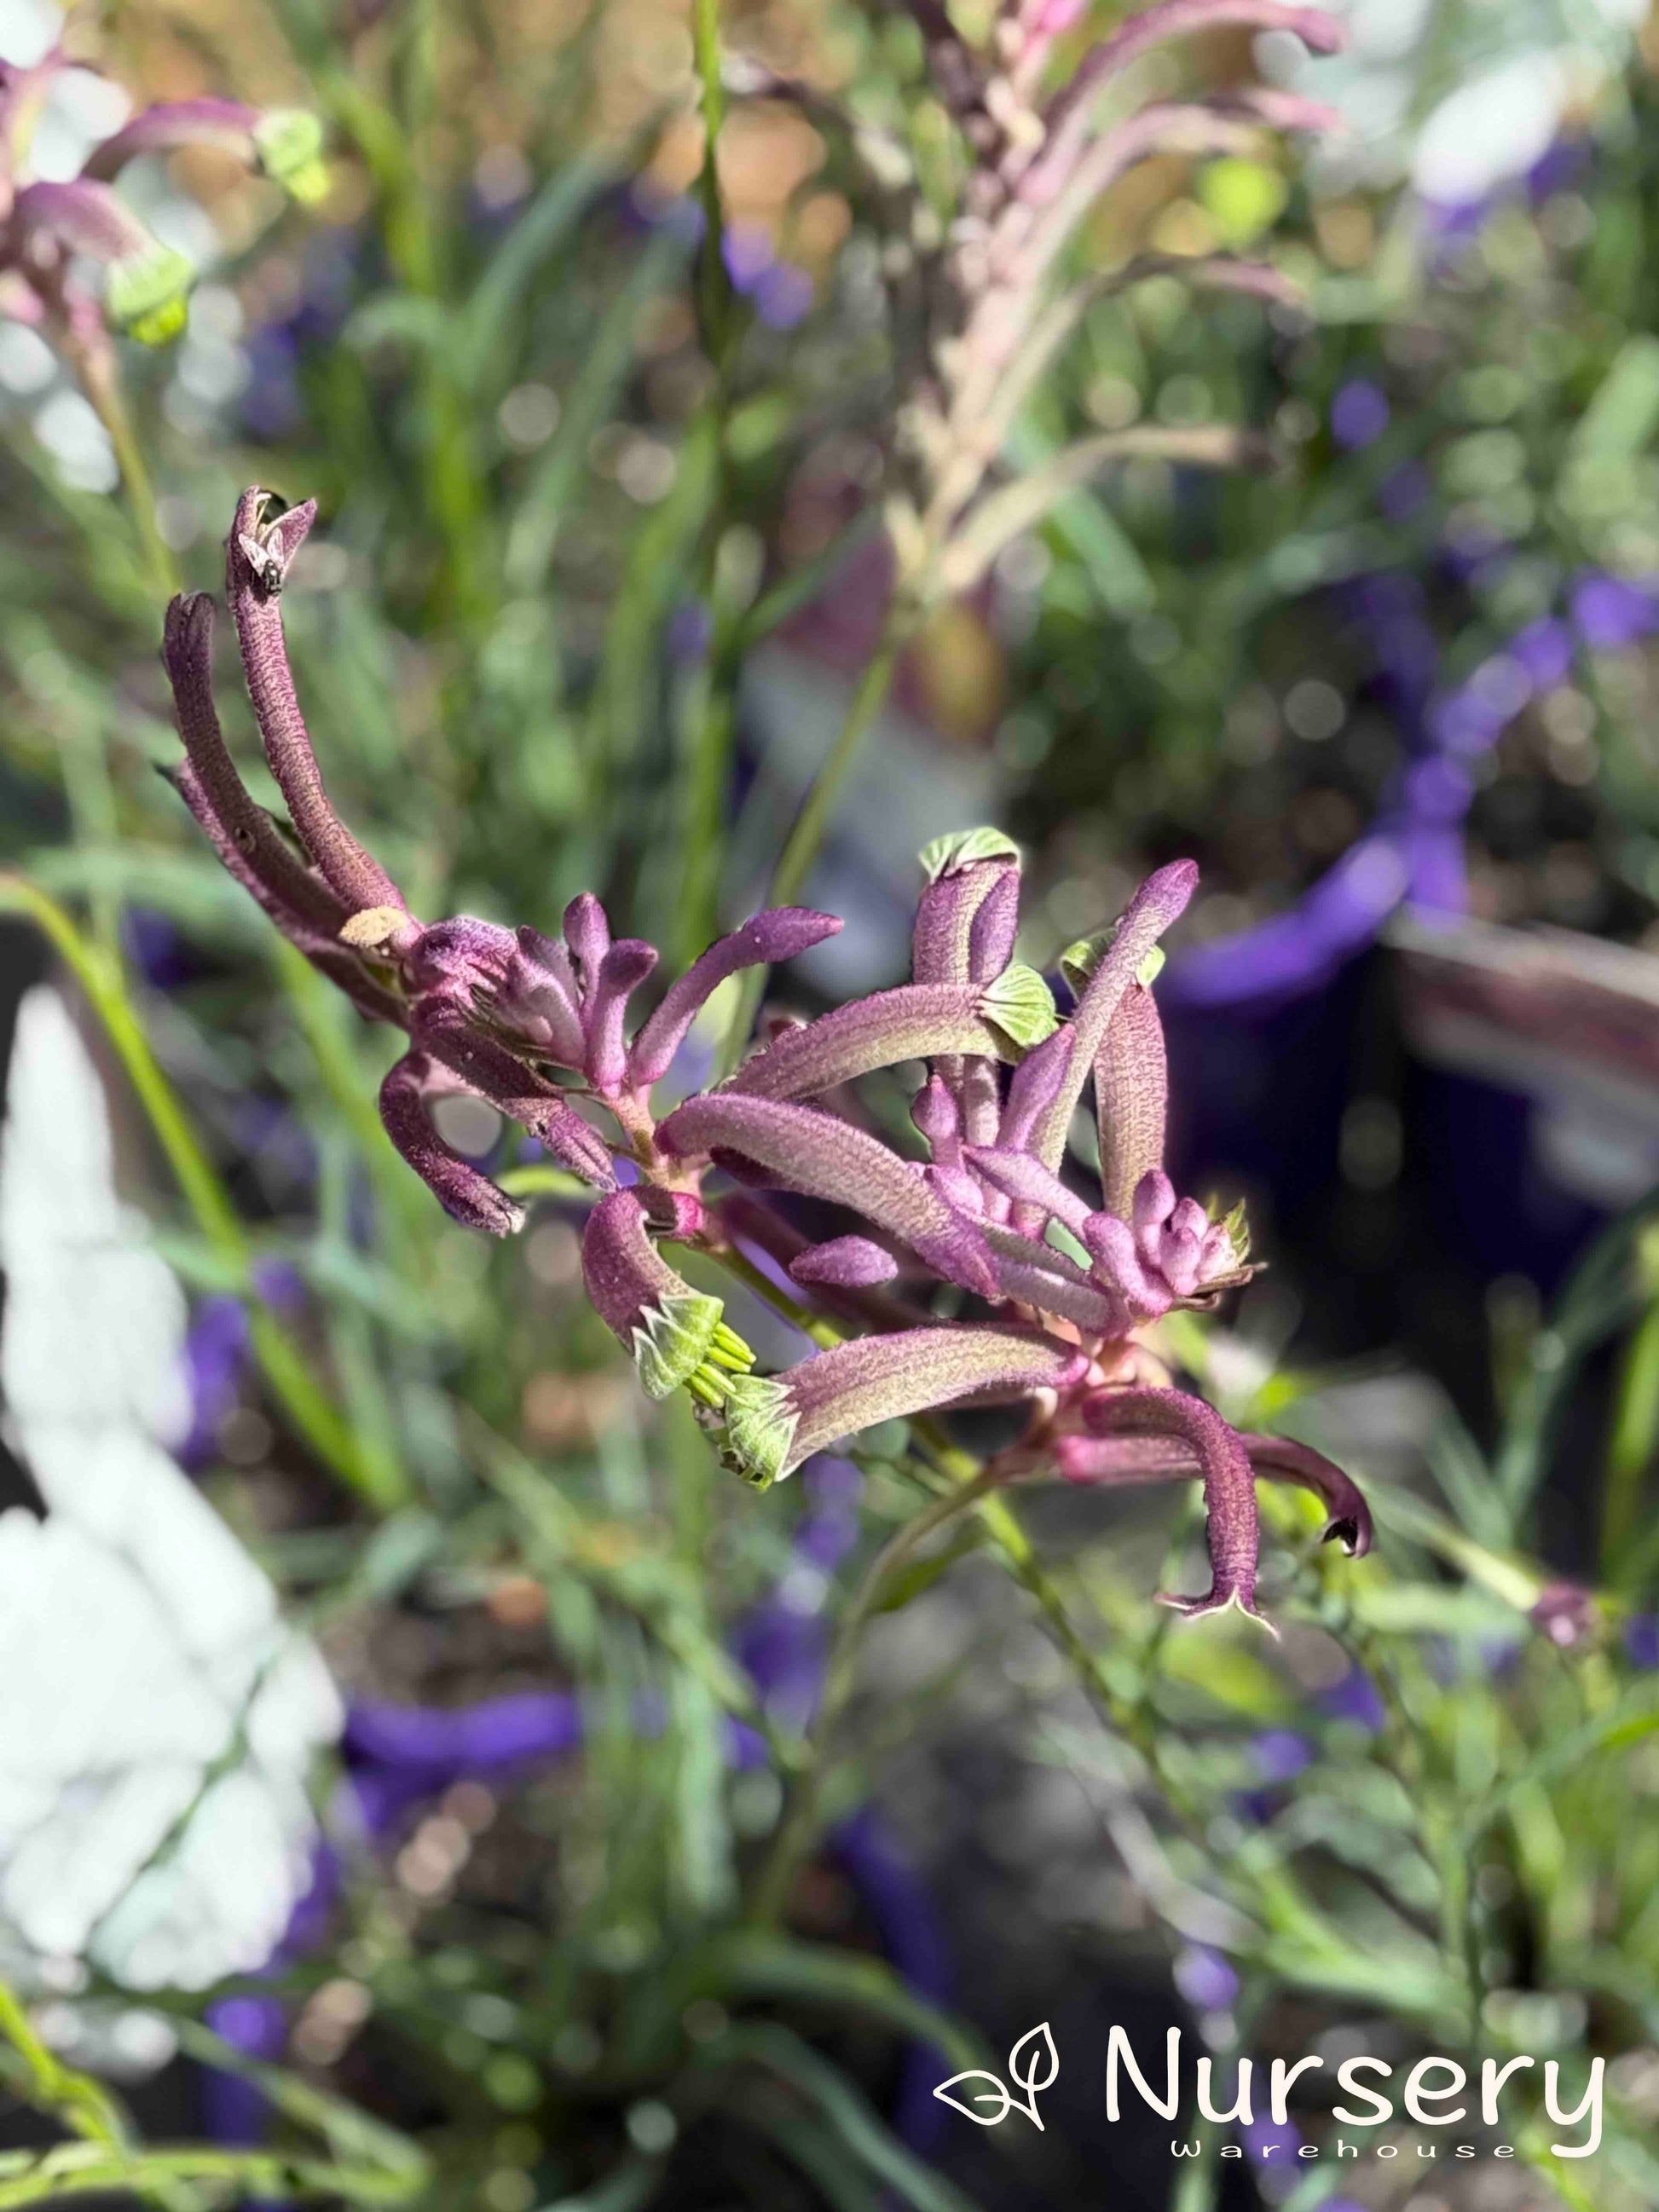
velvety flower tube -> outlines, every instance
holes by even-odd
[[[1056,1018],[1047,988],[1033,970],[1015,965],[987,986],[967,982],[908,985],[854,1000],[801,1027],[786,1031],[744,1064],[725,1088],[730,1093],[783,1100],[813,1096],[883,1067],[941,1054],[973,1054],[1012,1060],[1052,1031]]]
[[[336,938],[349,911],[338,893],[295,853],[268,814],[249,796],[225,744],[213,695],[211,659],[216,610],[207,593],[178,596],[168,605],[161,654],[174,699],[177,724],[191,765],[216,818],[251,871],[279,906],[330,936]]]
[[[1362,1557],[1370,1550],[1373,1531],[1369,1509],[1358,1488],[1341,1469],[1312,1448],[1289,1438],[1239,1431],[1239,1438],[1257,1477],[1294,1484],[1310,1490],[1322,1500],[1329,1516],[1322,1540],[1339,1542],[1348,1557]],[[1056,1440],[1053,1454],[1055,1465],[1066,1479],[1080,1483],[1121,1485],[1189,1478],[1202,1472],[1192,1444],[1178,1434],[1110,1434],[1067,1436]],[[1093,1402],[1085,1402],[1084,1419],[1089,1420]]]
[[[600,1200],[589,1216],[581,1244],[584,1283],[592,1306],[634,1358],[646,1395],[659,1401],[684,1386],[706,1407],[722,1406],[732,1378],[753,1367],[753,1352],[725,1323],[721,1300],[693,1290],[661,1256],[649,1232],[650,1217],[645,1201],[632,1189],[617,1191]],[[696,1200],[685,1200],[680,1206],[700,1217]],[[678,1211],[670,1231],[684,1229]]]
[[[314,500],[266,520],[271,495],[255,486],[242,494],[228,544],[227,588],[238,632],[244,671],[266,756],[302,845],[351,911],[404,908],[404,901],[391,878],[342,823],[329,802],[293,684],[283,632],[279,599],[286,573],[316,517]]]
[[[622,1090],[628,1064],[624,1028],[628,1003],[633,990],[653,972],[659,957],[655,948],[643,940],[624,939],[611,944],[599,963],[597,975],[582,1011],[586,1036],[586,1073],[600,1095],[612,1097]]]
[[[455,1087],[427,1054],[415,1049],[396,1062],[383,1081],[379,1097],[380,1117],[392,1144],[404,1160],[434,1194],[448,1215],[465,1225],[501,1237],[515,1233],[524,1225],[524,1210],[473,1165],[445,1143],[434,1127],[428,1109],[428,1097]]]
[[[1162,1167],[1164,1154],[1168,1092],[1167,1057],[1161,1020],[1150,988],[1138,981],[1129,986],[1112,1018],[1096,1057],[1094,1072],[1103,1199],[1105,1211],[1127,1219],[1133,1207],[1135,1193],[1146,1175]]]
[[[1036,1333],[1002,1328],[926,1328],[866,1339],[831,1348],[775,1377],[737,1377],[729,1387],[720,1441],[723,1458],[750,1483],[763,1489],[838,1438],[875,1424],[972,1397],[1018,1398],[1065,1385],[1084,1364],[1072,1351]]]
[[[1036,203],[1052,198],[1090,137],[1097,98],[1103,86],[1150,47],[1213,27],[1236,27],[1290,31],[1316,53],[1336,52],[1345,41],[1341,25],[1322,9],[1273,0],[1161,0],[1161,3],[1132,15],[1085,57],[1065,87],[1050,103],[1045,115],[1045,140],[1036,159],[1015,154],[1011,165],[1019,173],[1020,195]]]
[[[566,1100],[556,1086],[526,1067],[512,1052],[470,1024],[461,1010],[441,1003],[419,1006],[411,1013],[410,1026],[414,1042],[461,1078],[471,1089],[538,1139],[556,1162],[570,1171],[606,1190],[615,1188],[616,1178],[610,1152],[603,1140]]]
[[[780,1187],[848,1206],[917,1253],[940,1277],[988,1297],[999,1296],[998,1280],[989,1250],[977,1229],[951,1209],[915,1170],[875,1138],[826,1113],[791,1103],[734,1094],[730,1091],[687,1100],[658,1127],[657,1141],[667,1153],[683,1158],[729,1153],[757,1168]]]
[[[804,908],[768,909],[709,946],[675,982],[635,1037],[629,1058],[627,1081],[635,1091],[647,1091],[665,1076],[694,1020],[714,989],[730,975],[749,967],[777,965],[840,933],[843,926],[840,918]]]
[[[1140,887],[1100,956],[1071,1023],[1072,1048],[1063,1075],[1052,1099],[1038,1116],[1029,1148],[1050,1169],[1057,1169],[1064,1153],[1072,1114],[1123,998],[1157,947],[1158,939],[1184,911],[1197,885],[1200,872],[1191,860],[1178,860],[1158,871]]]
[[[1259,1532],[1251,1461],[1240,1436],[1202,1401],[1173,1389],[1133,1387],[1104,1390],[1085,1402],[1085,1419],[1097,1436],[1175,1436],[1190,1450],[1202,1477],[1206,1511],[1206,1537],[1213,1574],[1211,1589],[1200,1598],[1189,1599],[1160,1592],[1160,1601],[1194,1618],[1232,1606],[1258,1620],[1255,1597]]]
[[[27,250],[55,246],[63,255],[84,256],[106,269],[106,308],[111,325],[146,343],[162,343],[182,328],[195,270],[186,257],[161,243],[106,184],[82,179],[68,182],[40,181],[26,185],[17,194],[11,210],[10,228]]]
[[[999,831],[978,830],[941,839],[924,849],[920,860],[928,879],[919,903],[913,931],[912,977],[915,983],[987,981],[1000,973],[1012,957],[1017,927],[1020,867],[1019,848]]]
[[[913,983],[990,983],[1010,969],[1018,930],[1021,875],[1018,848],[996,830],[980,829],[939,840],[924,849],[920,860],[928,880],[919,903],[913,933],[912,976]],[[991,1141],[1000,1110],[995,1054],[950,1052],[935,1054],[933,1072],[957,1103],[961,1127],[972,1141]],[[1041,1038],[1028,1032],[1023,1042],[1034,1045]]]
[[[94,149],[82,167],[82,177],[106,181],[115,179],[131,160],[145,154],[163,154],[197,143],[216,148],[264,173],[301,203],[313,204],[325,196],[329,186],[320,120],[308,111],[295,109],[258,110],[231,100],[204,97],[151,106]]]

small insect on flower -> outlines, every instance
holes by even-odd
[[[380,1111],[391,1141],[455,1219],[497,1236],[522,1226],[519,1203],[441,1139],[428,1108],[445,1091],[486,1099],[596,1192],[581,1247],[586,1294],[656,1400],[684,1389],[726,1464],[762,1490],[840,1437],[883,1422],[973,1402],[1028,1407],[1019,1464],[1091,1483],[1200,1478],[1206,1497],[1212,1586],[1201,1597],[1166,1600],[1186,1613],[1255,1607],[1257,1474],[1310,1486],[1328,1506],[1328,1535],[1359,1554],[1370,1540],[1365,1504],[1346,1476],[1304,1445],[1235,1432],[1204,1401],[1178,1390],[1139,1331],[1175,1308],[1205,1309],[1253,1273],[1241,1209],[1218,1219],[1176,1192],[1163,1164],[1168,1069],[1153,992],[1161,940],[1191,900],[1198,870],[1179,860],[1149,877],[1114,927],[1063,957],[1075,1004],[1063,1019],[1041,974],[1018,961],[1019,851],[994,830],[941,838],[925,853],[909,981],[799,1024],[763,1024],[764,1040],[728,1080],[656,1114],[653,1096],[710,994],[732,974],[784,961],[839,932],[837,918],[796,907],[763,911],[709,947],[636,1024],[631,1004],[658,964],[653,946],[614,936],[596,896],[573,899],[556,937],[465,915],[425,922],[331,807],[295,692],[283,641],[280,588],[315,518],[312,503],[284,511],[257,488],[243,494],[228,536],[228,588],[264,753],[289,810],[291,836],[252,800],[223,742],[210,689],[212,604],[204,594],[173,603],[162,647],[185,754],[172,781],[227,867],[295,946],[370,1017],[403,1029],[410,1044],[382,1085]],[[757,1243],[849,1335],[780,1374],[763,1376],[716,1297],[685,1279],[664,1255],[665,1243],[721,1259]],[[911,1113],[927,1158],[906,1158],[832,1103],[863,1076],[921,1060],[928,1066]],[[1067,1181],[1066,1139],[1079,1102],[1091,1085],[1102,1135],[1098,1203]],[[846,1230],[813,1244],[751,1194],[757,1190],[811,1199],[841,1210]]]

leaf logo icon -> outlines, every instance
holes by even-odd
[[[1006,2086],[995,2074],[983,2069],[968,2069],[934,2088],[933,2094],[976,2124],[987,2126],[997,2124],[1006,2117],[1013,2101]],[[975,2093],[973,2101],[976,2104],[995,2103],[997,2108],[988,2113],[973,2110],[969,2104],[950,2092],[968,2082],[983,2083],[988,2087]]]
[[[998,2124],[1016,2109],[1024,2112],[1041,2131],[1044,2126],[1036,2106],[1036,2095],[1052,2086],[1059,2073],[1059,2053],[1048,2021],[1021,2036],[1010,2051],[1007,2063],[1009,2076],[1024,2096],[1015,2095],[999,2076],[988,2069],[967,2069],[934,2088],[933,2094],[975,2123],[984,2127]],[[951,2093],[969,2082],[985,2085],[971,2092],[971,2102]],[[973,2110],[973,2106],[994,2106],[994,2111]]]

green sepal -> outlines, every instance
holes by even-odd
[[[1116,936],[1116,924],[1111,928],[1077,940],[1060,954],[1059,963],[1065,979],[1079,999]],[[1136,980],[1143,988],[1150,988],[1164,968],[1166,957],[1161,946],[1153,946],[1138,969]]]
[[[722,1322],[723,1306],[720,1298],[690,1290],[666,1295],[645,1314],[643,1323],[632,1331],[632,1349],[641,1384],[647,1396],[659,1401],[688,1382],[708,1358]]]
[[[1239,1265],[1243,1266],[1248,1260],[1250,1248],[1250,1234],[1246,1214],[1246,1202],[1241,1197],[1224,1216],[1216,1217],[1227,1233]]]
[[[198,272],[185,255],[157,242],[149,248],[111,266],[105,300],[109,320],[116,330],[146,345],[160,346],[177,337],[186,323],[188,297]]]
[[[326,198],[331,184],[324,154],[324,127],[319,118],[307,109],[286,108],[267,111],[253,126],[252,135],[263,171],[299,203],[311,207]]]
[[[991,860],[1006,860],[1018,865],[1021,859],[1020,848],[1002,832],[988,826],[947,834],[930,842],[918,854],[919,862],[929,884],[975,864]]]
[[[724,1426],[720,1440],[722,1462],[757,1490],[765,1490],[786,1472],[799,1415],[791,1402],[788,1389],[772,1379],[751,1376],[737,1376],[727,1383]]]
[[[1015,1046],[1029,1050],[1053,1034],[1060,1022],[1051,992],[1041,975],[1025,963],[1015,962],[986,988],[978,1006],[981,1016],[1009,1038]]]

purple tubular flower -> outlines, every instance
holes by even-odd
[[[709,946],[674,983],[635,1038],[629,1058],[627,1082],[635,1091],[647,1091],[665,1075],[696,1016],[714,990],[730,975],[749,967],[777,965],[840,933],[843,925],[839,918],[805,908],[788,908],[766,910]]]
[[[1111,1020],[1095,1062],[1095,1085],[1103,1203],[1108,1212],[1127,1218],[1143,1177],[1162,1165],[1164,1152],[1168,1091],[1168,1065],[1161,1020],[1151,989],[1137,981],[1129,987]]]
[[[1091,1209],[1053,1172],[1027,1153],[1000,1149],[972,1147],[965,1154],[971,1165],[992,1187],[1016,1203],[1059,1220],[1079,1237],[1083,1237],[1091,1217]]]
[[[1000,993],[1007,974],[987,988],[972,982],[908,985],[855,1000],[800,1028],[787,1030],[744,1065],[726,1088],[727,1093],[782,1100],[816,1095],[879,1068],[945,1053],[1016,1058],[1021,1047],[996,1020],[998,1012],[1024,1027],[1024,1004],[1010,1011]],[[1035,1018],[1042,1022],[1042,1006],[1034,1003]],[[1022,978],[1031,971],[1014,970]]]
[[[82,168],[83,178],[111,181],[134,158],[199,143],[217,148],[272,178],[298,200],[311,203],[325,196],[329,182],[322,158],[322,128],[316,117],[301,109],[261,111],[233,100],[204,97],[152,106],[92,150]]]
[[[242,494],[228,545],[227,587],[239,634],[244,670],[267,758],[305,849],[351,911],[405,908],[397,886],[341,823],[327,799],[293,684],[283,632],[279,598],[287,571],[316,517],[314,500],[266,520],[270,495],[256,487]]]
[[[587,1042],[586,1073],[600,1094],[612,1097],[622,1090],[627,1068],[627,1047],[623,1032],[628,1001],[633,989],[655,969],[659,957],[655,948],[642,940],[625,939],[611,944],[599,963],[597,976],[583,1011]]]
[[[1082,136],[1101,88],[1149,48],[1209,29],[1237,26],[1259,30],[1287,30],[1316,53],[1338,52],[1344,41],[1344,30],[1333,16],[1316,8],[1285,4],[1283,0],[1164,0],[1133,15],[1090,52],[1047,112],[1049,145],[1044,162],[1072,149]]]
[[[1030,1147],[1050,1169],[1057,1168],[1064,1151],[1072,1114],[1121,1001],[1157,947],[1158,940],[1184,911],[1197,885],[1199,871],[1191,860],[1178,860],[1156,872],[1139,889],[1098,960],[1071,1024],[1073,1045],[1063,1075],[1051,1100],[1038,1116]]]
[[[734,1094],[729,1089],[717,1095],[696,1097],[678,1107],[657,1130],[658,1143],[670,1154],[682,1158],[730,1153],[758,1169],[778,1187],[848,1206],[913,1249],[941,1277],[990,1297],[999,1295],[999,1284],[990,1253],[978,1229],[953,1212],[917,1173],[873,1137],[824,1112],[790,1103]]]
[[[566,1100],[557,1086],[526,1066],[509,1049],[472,1026],[459,1009],[440,1001],[417,1006],[409,1021],[414,1043],[461,1078],[465,1085],[535,1136],[562,1167],[606,1190],[615,1188],[616,1178],[609,1150],[601,1139]]]
[[[1036,1333],[1006,1328],[927,1328],[860,1340],[825,1351],[775,1377],[736,1377],[729,1388],[720,1443],[723,1459],[755,1487],[765,1488],[834,1441],[877,1423],[969,1398],[1016,1400],[1065,1385],[1083,1364],[1073,1350]]]
[[[1322,1500],[1329,1517],[1322,1540],[1339,1542],[1348,1557],[1364,1557],[1372,1547],[1373,1526],[1364,1497],[1350,1478],[1322,1454],[1291,1439],[1250,1432],[1238,1432],[1255,1476],[1308,1488]],[[1128,1485],[1188,1478],[1203,1471],[1197,1453],[1189,1442],[1177,1434],[1127,1434],[1114,1431],[1061,1437],[1053,1448],[1055,1464],[1066,1479],[1080,1483]],[[1097,1407],[1109,1405],[1113,1393],[1085,1402],[1083,1419],[1093,1428]]]
[[[1259,1534],[1251,1461],[1242,1438],[1204,1401],[1172,1389],[1132,1387],[1103,1391],[1085,1403],[1085,1417],[1096,1436],[1168,1436],[1180,1439],[1195,1460],[1203,1482],[1206,1511],[1206,1536],[1212,1571],[1212,1588],[1200,1598],[1189,1599],[1160,1592],[1160,1601],[1192,1618],[1234,1607],[1257,1620],[1255,1590]]]
[[[851,1234],[805,1249],[790,1263],[788,1273],[797,1282],[847,1288],[866,1287],[894,1280],[899,1272],[897,1261],[889,1250],[870,1239]]]
[[[920,855],[928,881],[919,902],[913,933],[913,984],[993,983],[1010,971],[1018,928],[1021,875],[1019,848],[996,830],[981,829],[937,840]],[[989,1142],[994,1136],[1000,1108],[994,1052],[936,1049],[935,1074],[957,1101],[963,1132],[975,1142]],[[1027,1033],[1019,1041],[1029,1045],[1042,1042],[1039,1034]]]
[[[647,1395],[659,1401],[683,1385],[704,1407],[719,1409],[732,1377],[753,1367],[754,1355],[744,1340],[726,1325],[720,1300],[694,1290],[662,1259],[648,1231],[648,1206],[635,1190],[624,1190],[603,1197],[589,1216],[581,1246],[584,1283],[593,1308],[633,1357]],[[669,1233],[685,1233],[701,1224],[702,1210],[696,1200],[663,1203]]]
[[[427,1054],[416,1048],[394,1064],[383,1081],[378,1099],[382,1122],[396,1150],[439,1199],[446,1212],[463,1224],[501,1237],[515,1233],[524,1225],[524,1210],[482,1173],[446,1144],[433,1126],[426,1104],[428,1097],[456,1087]]]
[[[576,963],[584,993],[591,993],[597,987],[600,968],[611,944],[611,933],[604,907],[594,895],[583,891],[568,903],[562,918],[563,938]]]
[[[586,1052],[580,1010],[580,994],[564,945],[525,926],[514,932],[519,957],[508,967],[501,1007],[517,1032],[533,1043],[544,1046],[555,1063],[575,1072],[582,1067]]]

